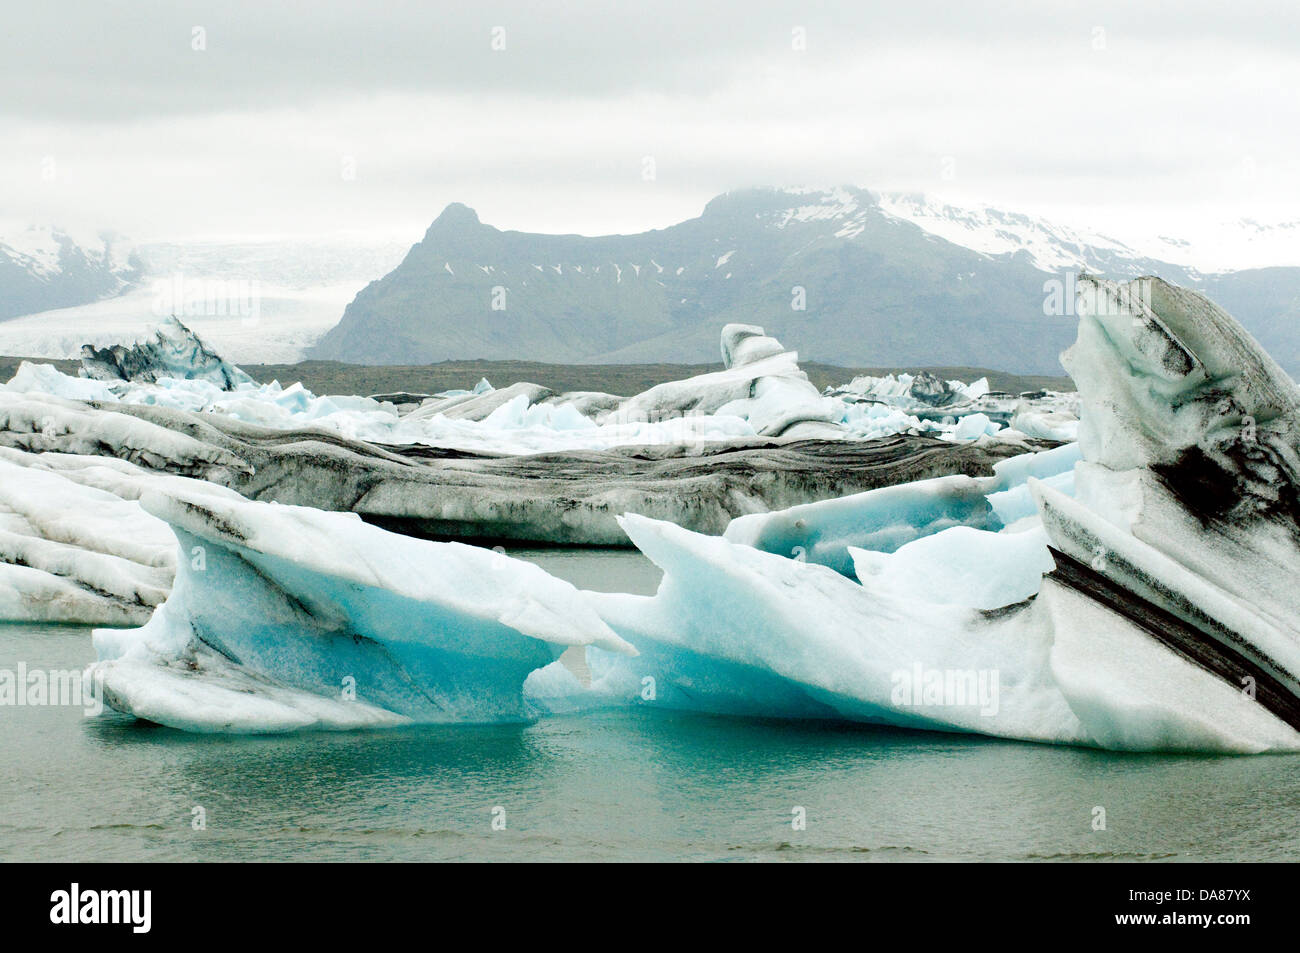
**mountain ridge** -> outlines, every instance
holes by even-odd
[[[1206,275],[1191,265],[1162,261],[1107,237],[1052,227],[1023,215],[984,210],[975,221],[922,198],[844,187],[829,189],[749,189],[723,193],[707,203],[700,216],[662,229],[627,235],[553,235],[496,229],[462,203],[449,204],[393,271],[365,287],[306,357],[366,364],[525,359],[571,364],[696,362],[712,359],[720,326],[732,322],[760,324],[808,360],[845,366],[976,365],[1029,374],[1059,374],[1058,355],[1075,336],[1072,316],[1045,314],[1045,283],[1077,269],[1114,277],[1155,274],[1183,285],[1203,288],[1242,319],[1289,368],[1300,367],[1300,352],[1287,325],[1300,308],[1300,268],[1283,267]]]

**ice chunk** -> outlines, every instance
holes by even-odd
[[[1020,404],[1008,423],[1010,427],[1030,437],[1068,442],[1076,441],[1078,437],[1079,418],[1071,411],[1058,409],[1054,410],[1038,409],[1026,404]]]
[[[847,719],[982,733],[1024,739],[1137,749],[1247,751],[1300,749],[1300,736],[1258,706],[1243,708],[1230,692],[1187,692],[1200,683],[1182,658],[1154,643],[1126,645],[1126,651],[1142,654],[1145,671],[1136,678],[1151,690],[1138,704],[1070,678],[1066,692],[1056,670],[1071,675],[1086,644],[1073,640],[1058,662],[1053,633],[1062,604],[1035,599],[991,611],[918,599],[916,591],[870,577],[860,586],[826,568],[787,559],[631,516],[625,528],[666,575],[656,597],[591,595],[606,622],[639,647],[640,657],[625,661],[588,649],[594,691],[647,704],[731,714]],[[1152,713],[1158,714],[1160,731],[1153,731]],[[978,563],[979,549],[966,551]]]
[[[586,651],[593,678],[591,693],[635,703],[719,713],[799,718],[832,718],[1137,750],[1201,750],[1231,752],[1300,749],[1300,735],[1257,704],[1252,705],[1143,633],[1119,630],[1117,643],[1100,652],[1089,640],[1086,616],[1061,626],[1072,592],[1048,581],[1037,598],[1002,605],[1011,594],[986,591],[974,575],[975,567],[985,564],[1029,578],[1030,539],[1000,534],[993,554],[968,535],[946,556],[950,566],[965,565],[957,586],[964,602],[1002,603],[992,610],[919,598],[923,585],[904,580],[924,554],[895,553],[901,564],[858,584],[821,566],[789,559],[629,515],[624,526],[637,544],[666,574],[656,596],[589,595],[604,619],[641,651],[636,659],[618,659],[596,649]],[[554,707],[563,688],[552,683],[543,703]],[[1109,675],[1096,681],[1087,676],[1099,664]],[[572,701],[592,703],[584,689]],[[1136,660],[1140,671],[1117,670]]]
[[[0,620],[108,625],[140,625],[169,593],[175,569],[175,537],[166,524],[145,512],[135,500],[149,488],[182,487],[196,493],[237,498],[239,494],[211,484],[182,477],[150,473],[122,460],[48,453],[34,454],[0,447]]]
[[[989,417],[982,413],[972,413],[960,418],[951,432],[945,435],[947,439],[957,441],[977,439],[982,436],[996,432],[999,426],[993,423]]]
[[[968,385],[925,375],[860,379],[825,396],[818,394],[798,366],[796,355],[754,326],[728,325],[723,332],[724,371],[663,383],[631,398],[583,391],[557,395],[541,385],[520,382],[498,390],[482,379],[472,390],[454,389],[432,395],[398,392],[373,396],[316,395],[300,384],[258,384],[205,349],[182,325],[165,322],[156,340],[131,348],[116,346],[88,359],[89,372],[104,380],[69,377],[46,365],[23,364],[7,389],[86,401],[165,407],[226,417],[280,430],[320,428],[349,439],[393,445],[411,444],[510,454],[598,449],[642,443],[688,445],[755,435],[787,441],[806,439],[873,439],[900,433],[929,433],[962,441],[1002,432],[1020,404],[1025,431],[1042,436],[1069,435],[1068,425],[1035,424],[1037,414],[1069,416],[1072,396],[1048,394],[1014,403],[1007,395],[988,394],[987,380]],[[1024,439],[1018,430],[1009,439]]]
[[[1039,526],[1022,532],[996,533],[960,525],[909,543],[888,554],[849,547],[856,577],[870,588],[923,601],[992,610],[1026,600],[1038,592],[1042,576],[1055,568],[1048,550],[1046,532]]]
[[[731,522],[724,533],[727,539],[769,552],[828,566],[847,576],[853,573],[850,547],[889,553],[912,541],[957,526],[995,531],[1028,514],[1031,504],[1025,482],[1029,476],[1046,477],[1069,473],[1080,455],[1077,446],[1067,445],[1049,450],[1020,455],[996,462],[993,477],[948,476],[878,488],[864,493],[796,506],[772,513],[741,516]],[[1023,490],[1018,499],[1000,495],[1017,488]],[[994,505],[995,500],[1007,516],[1001,517]],[[1069,480],[1061,480],[1059,486],[1068,488]]]
[[[1294,502],[1300,494],[1300,390],[1230,316],[1202,296],[1149,277],[1122,284],[1081,277],[1079,339],[1062,359],[1078,381],[1083,402],[1079,441],[1085,458],[1075,469],[1076,503],[1039,484],[1033,487],[1057,558],[1059,579],[1098,603],[1092,613],[1114,629],[1134,628],[1165,644],[1294,725],[1300,724],[1300,622],[1295,611],[1294,578],[1300,563],[1300,515]]]
[[[754,432],[766,436],[834,439],[844,437],[842,402],[822,397],[799,368],[796,353],[784,350],[776,340],[765,336],[761,328],[742,325],[726,325],[721,336],[725,370],[661,384],[629,399],[601,422],[646,420],[653,421],[712,414],[738,417],[748,422]]]
[[[956,388],[928,372],[921,372],[912,381],[908,391],[909,396],[918,401],[927,405],[936,407],[945,405],[953,402],[957,395]]]
[[[986,482],[970,477],[956,475],[874,489],[861,494],[797,506],[773,513],[738,517],[729,524],[724,535],[729,540],[769,552],[826,566],[846,575],[853,573],[850,546],[889,552],[920,537],[959,525],[981,528],[996,527],[986,496]]]
[[[830,388],[826,391],[846,404],[844,423],[856,436],[868,438],[910,430],[934,432],[952,440],[969,440],[996,433],[1011,425],[1023,437],[1054,440],[1073,440],[1077,416],[1077,394],[1043,391],[1017,396],[991,392],[986,377],[969,384],[956,380],[943,381],[927,371],[914,375],[858,376],[845,386]],[[966,418],[983,416],[982,426]]]
[[[72,377],[57,370],[53,365],[22,361],[17,371],[4,388],[14,393],[40,393],[77,401],[111,401],[117,399],[109,385],[100,380]]]
[[[234,731],[258,726],[259,712],[271,712],[268,730],[312,724],[343,725],[337,704],[355,699],[401,718],[424,722],[518,720],[528,716],[520,690],[528,673],[553,661],[569,645],[596,645],[614,653],[635,651],[604,624],[575,589],[538,568],[489,550],[453,543],[432,543],[388,533],[347,514],[178,493],[148,493],[140,501],[146,510],[169,524],[180,542],[179,572],[172,594],[144,627],[126,632],[98,631],[94,640],[101,660],[93,668],[114,708],[189,730]],[[203,684],[201,704],[190,704],[184,696],[196,682]]]
[[[96,410],[78,402],[44,396],[0,392],[0,445],[30,452],[50,451],[89,455],[104,454],[157,469],[166,468],[184,475],[200,475],[218,480],[233,472],[247,472],[251,469],[246,462],[228,451],[190,436],[126,414]]]
[[[203,343],[194,332],[173,316],[162,321],[155,331],[152,339],[128,347],[119,345],[98,349],[86,344],[82,349],[82,373],[86,377],[102,381],[128,381],[154,383],[164,378],[206,381],[227,392],[237,385],[254,383],[251,377],[238,368],[228,363]]]
[[[1030,518],[1036,518],[1038,514],[1037,503],[1027,482],[1022,482],[1003,490],[989,493],[986,498],[997,518],[1004,527],[1010,527],[1020,521]],[[1071,497],[1074,493],[1075,477],[1073,469],[1061,473],[1043,478],[1041,482]]]
[[[785,352],[785,348],[776,339],[766,335],[763,328],[757,326],[737,324],[728,324],[722,329],[721,338],[722,357],[725,368],[738,367]]]

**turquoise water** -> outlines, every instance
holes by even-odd
[[[886,860],[1300,860],[1300,757],[1227,758],[1126,755],[918,732],[679,715],[646,709],[549,719],[528,726],[412,728],[388,731],[251,738],[192,736],[111,713],[87,720],[79,708],[0,708],[0,859],[9,860]],[[0,626],[0,668],[77,668],[93,658],[88,629]],[[614,587],[653,591],[655,572],[632,554],[528,552],[524,555],[576,580],[604,565],[602,579]],[[1095,807],[1105,808],[1106,830],[1092,830]],[[196,806],[205,812],[206,830],[191,827]],[[803,808],[807,827],[794,829],[795,808]]]

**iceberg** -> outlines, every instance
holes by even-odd
[[[721,533],[732,518],[948,472],[986,473],[995,462],[1025,449],[1009,441],[949,444],[927,436],[897,436],[873,442],[755,438],[739,417],[685,418],[693,422],[732,420],[738,427],[711,440],[686,440],[676,421],[634,425],[664,439],[581,451],[505,454],[371,442],[305,418],[298,430],[269,426],[226,414],[154,403],[86,402],[41,393],[0,390],[0,446],[28,452],[110,456],[156,472],[204,479],[253,499],[355,512],[388,528],[425,536],[497,541],[506,539],[585,545],[630,545],[614,518],[627,510],[668,519],[697,530]],[[564,405],[539,404],[525,409],[518,397],[494,410],[493,416],[516,415],[515,424],[528,428],[525,416],[545,413],[547,433],[590,434],[604,429]],[[285,405],[304,400],[302,388],[289,388],[277,396]],[[354,421],[367,413],[398,420],[392,413],[358,409],[346,412]],[[453,421],[456,426],[481,426],[467,421]],[[499,434],[513,432],[501,421]]]
[[[170,593],[175,570],[176,539],[166,524],[144,511],[137,500],[151,489],[176,488],[217,497],[238,498],[238,494],[217,485],[185,477],[151,473],[127,461],[114,458],[53,453],[31,453],[0,447],[0,621],[127,626],[143,624]]]
[[[798,367],[797,354],[787,350],[757,326],[730,324],[722,329],[723,370],[658,385],[621,403],[602,422],[657,421],[714,415],[737,417],[747,422],[755,434],[771,437],[835,439],[844,437],[842,403],[822,396]]]
[[[952,527],[997,531],[1033,513],[1028,484],[1029,478],[1054,479],[1058,489],[1070,490],[1074,465],[1082,458],[1077,443],[1009,457],[994,463],[992,476],[970,476],[960,473],[885,486],[858,494],[800,505],[774,512],[741,516],[731,521],[723,534],[728,540],[780,555],[828,566],[845,575],[853,576],[852,548],[890,553],[908,543]]]
[[[150,339],[131,346],[116,345],[98,349],[89,344],[82,347],[82,377],[108,382],[125,381],[155,383],[164,378],[204,381],[227,391],[234,389],[238,384],[253,384],[252,378],[237,367],[228,363],[204,344],[194,332],[173,316],[161,322]]]
[[[372,396],[316,395],[300,384],[259,383],[215,354],[181,323],[169,318],[150,341],[135,345],[86,350],[81,377],[70,377],[51,366],[24,362],[4,389],[17,394],[44,395],[105,405],[163,407],[290,431],[314,427],[346,439],[393,446],[417,445],[484,453],[521,455],[651,445],[694,445],[759,437],[772,440],[869,440],[900,434],[929,434],[951,441],[1054,439],[1070,435],[1070,395],[1024,396],[1018,401],[988,392],[987,382],[941,382],[929,375],[856,379],[850,386],[820,395],[798,365],[797,356],[756,326],[728,324],[721,333],[724,370],[661,384],[631,398],[585,390],[558,394],[535,383],[519,382],[498,390],[482,379],[472,390],[453,390],[430,395],[402,392]],[[1007,423],[1018,412],[1025,431],[1008,430]]]
[[[521,401],[525,408],[545,401],[555,396],[553,391],[536,384],[521,382],[502,389],[489,388],[434,397],[424,401],[404,418],[406,422],[440,416],[452,420],[487,421],[504,406]]]
[[[366,524],[354,515],[174,491],[145,493],[140,506],[170,527],[179,543],[177,579],[170,596],[143,627],[127,630],[100,629],[93,636],[99,660],[90,668],[111,707],[164,725],[204,732],[274,732],[304,728],[347,728],[373,724],[518,721],[531,717],[521,692],[525,678],[572,646],[593,646],[607,652],[634,654],[635,650],[607,627],[573,587],[538,568],[496,552],[457,543],[434,543],[399,536]]]
[[[1228,753],[1300,750],[1300,733],[1254,700],[1143,634],[1096,629],[1080,611],[1084,596],[1044,581],[1037,595],[1020,598],[1043,567],[1043,540],[1008,536],[992,549],[987,538],[952,538],[978,531],[956,528],[930,538],[960,568],[944,601],[928,598],[914,571],[926,554],[903,547],[857,582],[824,566],[772,554],[720,538],[695,534],[666,523],[628,515],[623,524],[634,541],[666,574],[655,597],[592,593],[588,598],[611,628],[637,647],[640,656],[627,660],[588,648],[592,686],[572,693],[538,691],[536,701],[559,711],[556,694],[569,705],[645,704],[726,715],[842,720],[1128,750],[1210,751]],[[913,566],[887,566],[900,559]]]
[[[1073,393],[1038,391],[1014,395],[991,391],[986,377],[969,384],[956,380],[943,381],[927,371],[914,375],[858,376],[848,384],[825,391],[848,405],[844,422],[857,435],[874,436],[877,428],[893,433],[910,428],[917,432],[934,432],[952,440],[968,440],[997,434],[1063,442],[1077,440],[1078,396]]]
[[[646,700],[645,683],[655,704],[728,714],[839,718],[1121,749],[1248,753],[1300,750],[1300,631],[1285,589],[1300,563],[1296,476],[1300,390],[1233,320],[1202,296],[1149,278],[1122,285],[1083,277],[1079,340],[1062,359],[1081,390],[1080,444],[1006,460],[992,479],[942,478],[737,520],[721,540],[629,514],[623,521],[629,536],[666,574],[655,597],[592,596],[603,618],[642,652],[634,662],[587,652],[593,682],[586,699]]]
[[[1140,631],[1247,694],[1293,725],[1300,725],[1300,629],[1292,588],[1300,559],[1300,388],[1227,313],[1199,294],[1148,277],[1123,284],[1081,277],[1079,338],[1062,358],[1084,397],[1079,443],[1085,460],[1076,469],[1074,501],[1047,486],[1033,486],[1058,566],[1056,581],[1086,598],[1089,611],[1074,624],[1104,625],[1111,632]]]

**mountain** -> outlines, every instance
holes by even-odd
[[[462,204],[449,205],[395,270],[362,290],[309,356],[360,363],[416,363],[458,359],[524,359],[565,363],[696,362],[715,358],[717,330],[728,322],[759,324],[810,361],[863,366],[965,364],[1033,374],[1059,373],[1058,355],[1075,336],[1072,316],[1045,314],[1046,283],[1081,269],[1113,278],[1154,274],[1186,286],[1202,288],[1241,319],[1288,368],[1300,367],[1293,320],[1300,306],[1300,268],[1286,266],[1207,275],[1192,244],[1160,236],[1152,250],[997,209],[956,207],[915,195],[884,194],[848,187],[828,190],[753,189],[724,194],[708,203],[700,217],[660,230],[625,236],[542,235],[495,229]]]
[[[0,236],[0,320],[51,309],[85,304],[118,294],[136,282],[142,271],[141,259],[109,233],[78,241],[60,228],[32,227],[11,235]]]
[[[935,236],[994,257],[1024,251],[1039,269],[1050,273],[1083,268],[1095,274],[1140,275],[1154,266],[1177,266],[1192,275],[1222,273],[1250,268],[1300,264],[1300,220],[1267,225],[1247,219],[1198,222],[1198,234],[1176,238],[1164,234],[1130,235],[1124,240],[1091,229],[1080,228],[986,205],[954,205],[928,195],[912,193],[872,193],[884,213],[911,222]]]

